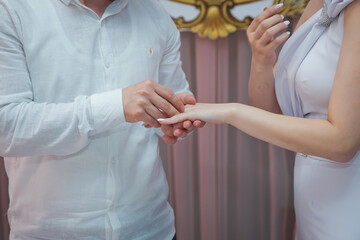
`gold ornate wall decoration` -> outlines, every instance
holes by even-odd
[[[208,37],[211,39],[216,39],[219,37],[227,37],[229,33],[232,33],[240,29],[246,29],[250,24],[253,18],[248,16],[241,20],[237,19],[232,15],[230,10],[236,6],[256,2],[262,0],[171,0],[171,1],[194,6],[199,10],[199,15],[194,19],[186,22],[182,16],[173,20],[179,29],[188,29],[202,37]],[[302,13],[306,6],[309,0],[273,0],[272,5],[280,3],[285,3],[280,14],[291,17]]]

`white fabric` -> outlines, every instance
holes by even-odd
[[[279,63],[276,75],[276,87],[279,103],[284,113],[293,116],[317,119],[327,119],[328,105],[338,61],[343,37],[344,23],[344,8],[353,0],[339,1],[325,0],[325,11],[329,17],[334,18],[330,25],[322,25],[318,23],[322,9],[318,12],[298,29],[285,45],[279,57]],[[336,240],[340,239],[353,240],[360,240],[360,230],[359,226],[360,218],[360,190],[359,186],[360,178],[360,152],[348,163],[341,163],[314,156],[309,156],[298,153],[296,157],[294,177],[294,194],[296,217],[296,240]]]
[[[107,9],[101,19],[91,10],[80,4],[78,0],[41,0],[37,1],[21,0],[0,0],[0,156],[4,156],[9,182],[10,205],[8,215],[11,228],[11,239],[163,239],[171,239],[175,233],[173,211],[167,202],[168,190],[166,179],[158,153],[158,138],[154,130],[144,128],[141,123],[131,124],[125,122],[122,104],[122,88],[147,79],[158,82],[177,92],[189,91],[181,65],[179,51],[179,33],[169,16],[155,0],[115,0]]]
[[[312,114],[316,114],[320,113],[326,117],[328,110],[328,105],[336,70],[336,67],[338,62],[343,35],[343,13],[340,17],[333,21],[331,25],[324,32],[314,45],[302,62],[295,74],[295,86],[300,102],[302,113],[305,116]]]

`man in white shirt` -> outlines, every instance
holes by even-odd
[[[125,239],[171,240],[175,233],[173,211],[167,202],[168,188],[158,149],[158,129],[154,128],[160,126],[156,119],[183,111],[183,104],[194,103],[195,99],[189,93],[188,85],[181,67],[179,52],[179,33],[170,18],[156,0],[15,0],[0,0],[0,156],[4,156],[6,170],[9,178],[9,190],[10,202],[8,217],[11,228],[10,239]],[[164,141],[171,144],[195,128],[188,122],[173,129],[164,129]]]

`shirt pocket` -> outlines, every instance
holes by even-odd
[[[120,87],[126,87],[137,83],[146,80],[151,80],[159,83],[159,68],[162,56],[162,50],[159,43],[155,41],[145,41],[138,44],[136,44],[125,56],[121,56],[115,59],[118,70],[118,75],[122,77],[120,77]]]

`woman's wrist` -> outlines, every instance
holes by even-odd
[[[273,71],[274,63],[275,62],[271,61],[261,60],[263,61],[257,60],[253,57],[251,65],[251,71],[254,73],[266,73],[271,72]]]
[[[238,108],[240,104],[236,103],[227,103],[225,107],[224,105],[224,112],[222,120],[225,124],[229,124],[232,125],[232,122],[235,117],[237,109]]]

